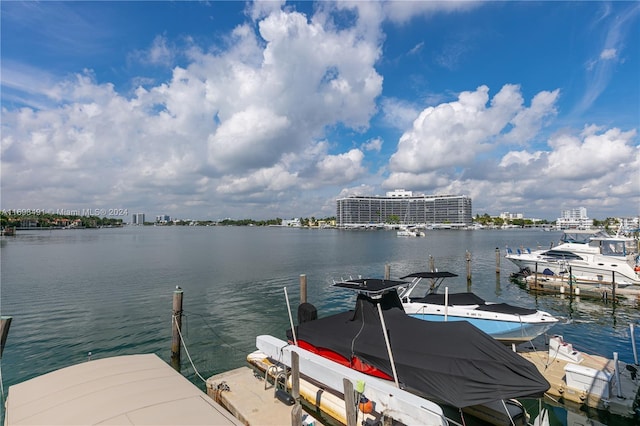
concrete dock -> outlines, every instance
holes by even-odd
[[[272,385],[265,386],[264,376],[260,377],[249,367],[242,367],[207,378],[207,394],[230,412],[235,417],[246,425],[275,425],[279,426],[291,424],[292,407],[283,403],[274,396],[275,391]]]
[[[540,351],[533,349],[519,352],[523,357],[533,363],[549,382],[551,386],[546,395],[561,403],[564,401],[605,411],[624,417],[636,417],[635,406],[640,394],[640,382],[639,367],[619,361],[617,366],[618,373],[616,377],[616,366],[614,360],[600,356],[583,353],[574,349],[571,344],[563,341],[562,336],[554,336],[549,342],[549,351]]]
[[[628,286],[620,287],[612,285],[612,283],[604,282],[569,281],[566,277],[550,276],[542,274],[532,274],[520,279],[528,291],[540,293],[556,294],[586,298],[607,301],[615,301],[621,303],[636,305],[640,304],[640,288],[637,286]]]

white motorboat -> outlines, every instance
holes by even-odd
[[[417,228],[413,227],[404,227],[397,231],[397,236],[400,237],[425,237],[426,233],[423,231]]]
[[[488,302],[471,292],[449,294],[447,290],[443,295],[437,292],[443,280],[449,277],[454,277],[458,275],[448,272],[419,272],[402,277],[403,280],[408,278],[412,279],[410,284],[400,290],[400,296],[405,312],[412,317],[430,321],[467,321],[487,334],[506,344],[519,343],[529,341],[544,333],[558,322],[557,318],[546,312],[502,303]],[[429,280],[431,285],[424,296],[418,297],[412,296],[413,292],[423,279]]]
[[[558,276],[565,276],[581,283],[606,284],[614,283],[619,287],[634,285],[640,285],[640,257],[638,249],[638,241],[633,238],[618,235],[612,236],[602,231],[591,231],[567,230],[563,234],[559,245],[548,249],[536,250],[525,248],[514,251],[508,247],[506,257],[523,271],[530,273],[539,273]]]
[[[410,282],[364,278],[338,282],[333,286],[357,292],[356,307],[352,310],[319,318],[315,306],[304,302],[298,308],[298,325],[294,326],[290,312],[291,329],[287,330],[288,341],[301,349],[330,360],[337,367],[341,365],[371,376],[366,386],[372,381],[395,382],[395,387],[434,402],[443,408],[447,416],[456,416],[456,424],[467,424],[464,418],[468,415],[494,425],[525,426],[529,416],[516,398],[538,398],[549,389],[549,383],[531,363],[472,325],[463,321],[440,323],[419,320],[405,314],[396,288],[408,286]],[[284,353],[283,348],[272,352],[272,356]],[[264,353],[265,348],[257,346]]]

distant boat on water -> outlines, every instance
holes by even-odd
[[[402,227],[401,229],[397,231],[397,236],[400,237],[425,237],[426,233],[422,230],[418,228],[414,227]]]
[[[2,230],[1,235],[6,236],[15,236],[15,227],[4,227],[6,228],[2,228]]]

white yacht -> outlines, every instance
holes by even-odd
[[[518,249],[514,252],[511,248],[507,249],[506,257],[522,270],[533,273],[570,277],[580,283],[609,284],[613,282],[618,286],[640,285],[640,257],[638,249],[638,240],[620,235],[613,236],[601,231],[566,230],[563,234],[559,245],[548,249],[534,250],[527,248]]]
[[[401,229],[397,231],[397,236],[400,237],[425,237],[426,233],[420,229],[412,226],[408,226],[410,227],[405,227],[399,228]]]

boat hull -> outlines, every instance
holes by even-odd
[[[428,314],[420,313],[414,313],[409,316],[423,320],[440,322],[449,321],[467,321],[490,336],[504,343],[518,343],[530,341],[536,337],[547,332],[556,322],[552,322],[530,323],[514,321],[494,320],[482,319],[448,315],[446,319],[443,315]]]
[[[559,276],[566,276],[568,279],[570,274],[573,279],[586,283],[601,284],[612,284],[613,282],[620,287],[632,285],[640,285],[640,279],[635,271],[623,260],[619,262],[608,265],[604,262],[600,262],[598,267],[590,266],[590,263],[573,261],[549,261],[544,259],[514,255],[505,257],[514,264],[521,270],[528,270],[532,272],[547,273]]]

